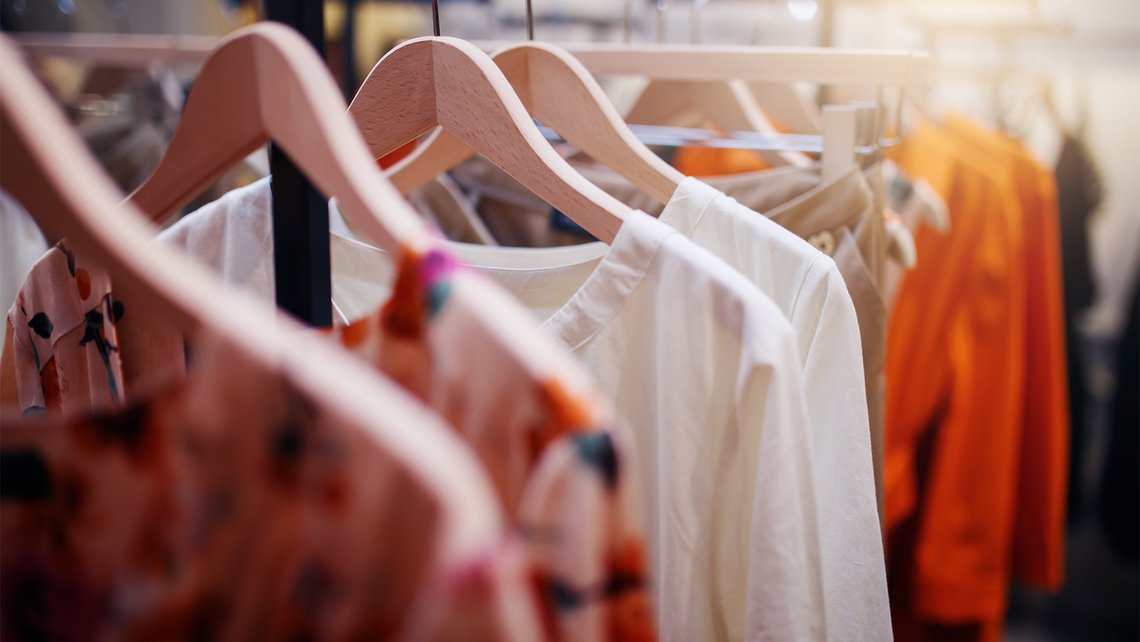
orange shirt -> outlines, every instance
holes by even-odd
[[[770,169],[769,165],[755,152],[743,149],[704,148],[699,147],[681,147],[677,151],[672,163],[679,171],[687,176],[704,177],[726,176]]]
[[[950,128],[1010,168],[1022,207],[1027,261],[1025,273],[1028,310],[1026,331],[1027,357],[1020,478],[1013,550],[1013,571],[1016,578],[1026,584],[1053,589],[1060,588],[1063,572],[1064,531],[1069,429],[1059,220],[1056,187],[1052,173],[1039,165],[1019,143],[998,132],[987,131],[961,118],[951,118],[948,124]]]
[[[897,618],[954,624],[999,620],[1004,613],[1017,509],[1025,391],[1027,313],[1025,235],[1015,186],[1001,164],[943,131],[926,126],[893,152],[897,163],[910,176],[924,179],[946,199],[953,221],[947,236],[922,227],[915,238],[920,262],[903,280],[888,329],[885,480],[890,573]]]

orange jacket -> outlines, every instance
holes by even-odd
[[[1053,174],[1039,165],[1021,144],[998,132],[987,131],[961,118],[951,118],[948,123],[950,128],[1010,168],[1022,207],[1027,261],[1025,273],[1028,310],[1026,333],[1027,345],[1026,381],[1019,490],[1013,547],[1013,574],[1019,581],[1042,588],[1057,589],[1061,584],[1063,572],[1066,483],[1068,472],[1069,427],[1059,218],[1056,187]]]
[[[947,237],[924,227],[917,232],[918,266],[903,279],[888,329],[885,479],[888,552],[896,617],[912,617],[919,621],[958,624],[999,621],[1004,613],[1018,509],[1027,376],[1028,294],[1025,287],[1026,239],[1017,189],[1006,167],[985,153],[942,130],[925,127],[892,153],[904,173],[927,180],[946,200],[953,222]]]

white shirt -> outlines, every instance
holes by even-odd
[[[732,266],[768,296],[790,320],[796,335],[811,428],[828,640],[891,640],[892,634],[883,549],[878,516],[860,338],[854,305],[836,265],[830,258],[793,233],[699,180],[688,178],[681,183],[659,218]]]
[[[664,640],[815,640],[824,638],[824,612],[811,441],[795,332],[778,307],[739,273],[668,226],[640,212],[623,223],[611,248],[598,244],[548,249],[499,248],[449,243],[451,253],[486,272],[534,311],[546,332],[558,339],[592,370],[602,391],[610,394],[624,422],[633,429],[635,463],[646,502],[660,636]],[[372,310],[386,298],[392,268],[381,251],[333,235],[333,299],[349,319]],[[178,227],[205,225],[223,231],[227,198],[246,209],[262,200],[261,228],[269,228],[268,185],[235,192],[176,225],[166,237],[204,240],[211,233],[187,234]],[[226,245],[214,239],[204,246],[218,248]],[[245,275],[261,275],[246,265]]]
[[[26,210],[6,193],[0,192],[0,309],[7,311],[14,301],[24,281],[32,267],[48,249],[44,236]]]

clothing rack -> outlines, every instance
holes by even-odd
[[[332,325],[331,280],[328,207],[326,200],[310,183],[281,149],[270,144],[270,159],[276,303],[278,307],[291,313],[305,323],[318,327]],[[309,41],[324,59],[325,53],[323,3],[315,3],[308,0],[264,0],[264,18],[290,25]]]
[[[270,144],[270,170],[272,178],[275,287],[277,305],[305,323],[314,326],[328,326],[332,323],[330,254],[328,240],[328,212],[326,200],[308,181],[280,149]],[[115,64],[145,67],[155,63],[170,64],[201,64],[216,47],[219,39],[212,36],[129,34],[76,34],[16,33],[10,35],[28,56],[35,58],[58,56],[99,64]],[[320,4],[301,0],[265,0],[264,14],[267,19],[285,23],[301,33],[323,57],[325,51],[323,11]]]

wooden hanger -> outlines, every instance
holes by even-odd
[[[602,43],[567,43],[560,45],[595,76],[608,75],[644,76],[659,81],[718,82],[741,81],[747,83],[789,84],[803,82],[824,85],[891,87],[908,90],[923,83],[929,74],[931,66],[930,53],[918,51],[876,50],[842,48],[640,44],[630,45]],[[478,42],[478,47],[494,51],[503,45],[497,42]]]
[[[708,80],[695,82],[661,79],[649,74],[649,82],[625,116],[629,123],[652,125],[676,125],[690,127],[705,127],[711,125],[727,131],[747,131],[774,134],[779,132],[760,108],[746,84],[736,79]],[[803,167],[811,164],[811,159],[801,152],[776,150],[757,150],[757,154],[769,165]],[[695,45],[701,41],[699,21],[704,2],[694,0],[690,16],[690,41]],[[658,40],[663,44],[665,36],[665,19],[669,2],[657,2]]]
[[[628,122],[634,124],[671,125],[686,127],[702,127],[712,124],[727,131],[748,131],[773,134],[779,132],[761,109],[745,83],[738,80],[680,81],[651,79],[649,83],[639,96],[625,117]],[[772,150],[756,150],[757,154],[769,165],[802,167],[812,163],[810,158],[799,152]]]
[[[746,84],[739,80],[713,80],[696,83],[687,83],[683,81],[659,80],[651,77],[650,82],[625,117],[631,122],[653,124],[685,124],[702,127],[712,124],[723,129],[775,134],[780,132],[769,119]],[[760,150],[755,153],[769,165],[803,167],[811,164],[811,158],[801,152],[782,150]],[[690,16],[690,39],[692,44],[699,44],[701,37],[699,21],[704,2],[694,0]],[[659,21],[664,24],[666,5],[659,3]]]
[[[556,46],[535,42],[528,42],[502,48],[491,56],[533,117],[595,160],[605,164],[660,202],[668,202],[684,176],[646,147],[628,127],[596,81],[577,60]],[[389,177],[402,192],[407,193],[475,154],[473,150],[447,131],[439,131],[412,154],[389,171]]]
[[[818,134],[822,131],[820,106],[813,100],[804,95],[796,86],[790,83],[748,83],[747,87],[759,107],[771,118],[785,125],[795,132],[806,134]]]
[[[341,93],[312,47],[298,34],[284,25],[263,21],[239,30],[224,39],[206,60],[193,85],[174,136],[158,167],[127,200],[159,221],[167,217],[238,162],[271,139],[278,144],[324,195],[336,197],[349,223],[366,238],[397,256],[406,249],[424,250],[434,242],[421,220],[383,177],[347,114]]]
[[[368,437],[435,496],[446,530],[434,553],[438,559],[470,558],[471,542],[486,541],[486,532],[502,519],[484,476],[459,440],[420,405],[365,364],[324,341],[312,341],[297,349],[298,327],[287,318],[227,288],[215,276],[187,256],[153,241],[155,228],[135,206],[120,203],[120,194],[5,37],[0,36],[0,181],[0,187],[19,200],[50,238],[66,237],[69,245],[106,268],[117,284],[146,297],[152,311],[185,332],[219,338],[270,371],[288,370],[291,381],[323,407],[334,409],[339,416],[368,429]],[[378,422],[376,418],[395,414],[415,424],[415,431],[393,422]]]
[[[199,278],[202,270],[183,257],[175,255],[152,243],[154,232],[134,207],[119,208],[118,190],[99,168],[60,111],[21,60],[20,54],[6,38],[0,38],[0,157],[0,187],[22,204],[53,243],[67,236],[68,244],[108,269],[116,279],[147,294],[163,318],[187,332],[214,325],[215,317],[227,311],[213,299],[214,289]]]
[[[550,204],[563,212],[601,241],[612,242],[622,222],[633,213],[631,209],[577,173],[543,137],[502,72],[489,57],[467,41],[439,36],[407,40],[384,56],[371,71],[348,108],[376,159],[439,126],[485,157]],[[421,184],[428,179],[405,175],[406,184]]]

